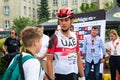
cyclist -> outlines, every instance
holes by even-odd
[[[80,55],[79,46],[78,48],[77,38],[75,34],[75,33],[70,31],[70,26],[72,25],[73,21],[73,11],[69,8],[61,8],[56,15],[56,17],[57,17],[61,28],[60,29],[57,33],[50,37],[52,38],[50,39],[47,53],[48,53],[47,58],[46,64],[47,66],[47,72],[49,76],[51,79],[52,80],[78,80],[78,72],[79,72],[81,77],[83,77],[83,80],[84,80],[84,73],[83,69],[82,62]],[[55,64],[53,68],[53,62],[52,64],[53,59],[54,56],[55,60]],[[54,76],[54,72],[55,74],[55,79]],[[52,69],[54,68],[54,70]]]

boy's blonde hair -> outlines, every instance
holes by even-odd
[[[42,36],[40,35],[42,35],[40,31],[38,31],[38,28],[34,27],[27,27],[25,28],[24,28],[21,34],[22,34],[22,40],[25,47],[31,47],[35,39],[36,39],[40,40]]]

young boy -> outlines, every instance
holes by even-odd
[[[26,27],[22,32],[22,40],[24,45],[26,49],[26,52],[22,52],[23,57],[27,55],[30,55],[35,56],[39,51],[41,47],[41,39],[42,35],[41,34],[36,27]],[[40,63],[38,59],[34,58],[30,59],[29,59],[23,63],[23,68],[24,72],[25,80],[44,80],[40,78],[40,73],[42,69],[40,65]]]

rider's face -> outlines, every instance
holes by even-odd
[[[72,21],[72,19],[68,18],[64,18],[66,19],[59,19],[59,23],[61,27],[61,29],[65,30],[69,28],[70,28]]]

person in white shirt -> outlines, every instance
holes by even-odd
[[[110,69],[111,75],[111,80],[116,80],[116,71],[117,69],[120,76],[120,39],[116,31],[117,30],[112,29],[109,33],[110,40],[106,49],[107,52],[110,57],[109,60]]]
[[[37,56],[40,60],[42,64],[44,70],[46,73],[46,55],[47,53],[46,52],[48,48],[49,38],[49,36],[45,35],[44,32],[44,27],[40,25],[37,25],[39,26],[35,26],[37,27],[40,32],[41,30],[42,36],[42,46],[40,50],[37,55]],[[45,74],[43,71],[43,78]]]

